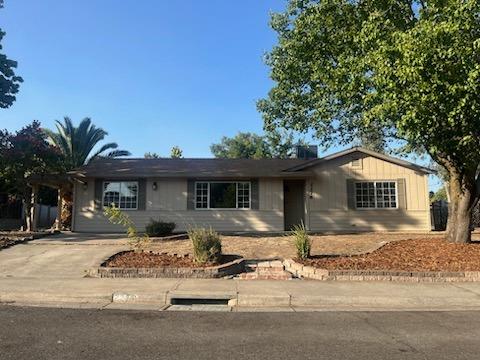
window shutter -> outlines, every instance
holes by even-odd
[[[251,201],[250,208],[254,210],[258,210],[259,208],[259,184],[258,179],[252,179],[251,182]]]
[[[406,182],[404,178],[400,179],[397,179],[397,185],[398,187],[397,192],[398,198],[397,200],[399,209],[407,209],[406,192]]]
[[[146,210],[146,179],[138,179],[138,210]]]
[[[187,183],[187,209],[190,210],[194,210],[195,208],[195,180],[191,179],[189,179]]]
[[[99,178],[96,178],[94,184],[94,208],[97,212],[102,210],[103,201],[102,196],[103,198],[103,179]]]
[[[355,194],[354,183],[354,179],[347,179],[346,182],[347,205],[348,209],[354,210],[356,209],[355,202]]]

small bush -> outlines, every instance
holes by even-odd
[[[151,236],[152,237],[159,237],[171,235],[176,226],[176,224],[172,222],[167,222],[157,221],[152,219],[151,218],[149,222],[146,226],[145,230],[147,235]]]
[[[108,219],[111,223],[120,225],[124,227],[126,231],[129,241],[128,241],[131,249],[136,252],[142,252],[151,244],[151,240],[148,235],[139,235],[139,234],[133,222],[127,214],[123,212],[112,203],[112,205],[104,208],[104,214]]]
[[[297,255],[298,259],[306,259],[310,257],[311,247],[311,241],[309,237],[303,223],[300,225],[295,225],[293,228],[292,234],[294,238]]]
[[[201,264],[208,263],[215,263],[219,261],[222,253],[222,247],[220,238],[219,234],[212,229],[200,228],[196,228],[188,230],[188,235],[191,240],[193,245],[193,249],[194,261]]]

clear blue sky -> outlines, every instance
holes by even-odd
[[[53,128],[54,120],[69,116],[75,123],[85,117],[91,117],[94,123],[109,132],[108,141],[114,141],[138,158],[148,151],[168,156],[173,145],[182,147],[185,157],[211,157],[209,146],[225,135],[232,136],[239,131],[262,132],[262,120],[255,106],[256,100],[266,95],[272,84],[268,76],[269,70],[261,58],[276,42],[275,34],[269,27],[269,14],[273,11],[283,11],[287,0],[181,0],[146,0],[136,1],[104,0],[5,0],[5,8],[0,10],[0,25],[6,33],[3,43],[5,53],[19,63],[17,71],[24,79],[15,103],[10,109],[0,109],[0,127],[13,131],[34,120],[40,120],[44,127]]]
[[[5,54],[19,63],[18,74],[24,78],[17,100],[11,108],[0,111],[0,127],[15,130],[34,119],[39,119],[44,127],[52,127],[55,120],[67,115],[77,122],[84,117],[91,117],[93,122],[110,133],[108,140],[117,142],[135,156],[142,156],[147,150],[167,155],[174,144],[180,146],[188,157],[210,156],[209,145],[225,135],[231,136],[240,131],[262,131],[262,120],[255,107],[256,100],[266,95],[271,85],[261,56],[275,44],[275,35],[268,25],[270,12],[284,10],[284,0],[243,0],[239,1],[217,0],[162,1],[158,0],[127,1],[111,0],[5,0],[5,8],[0,11],[0,25],[7,33],[3,42]]]

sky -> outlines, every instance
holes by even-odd
[[[263,56],[276,42],[276,36],[269,26],[270,13],[284,10],[287,0],[181,0],[142,0],[138,1],[100,0],[5,0],[5,7],[0,10],[0,26],[6,33],[2,44],[8,57],[18,62],[17,74],[24,78],[15,103],[9,109],[0,109],[0,128],[15,131],[33,120],[39,120],[44,128],[54,128],[55,121],[67,116],[77,123],[85,117],[90,117],[94,124],[109,132],[108,141],[118,142],[120,148],[130,151],[134,157],[142,157],[146,151],[168,156],[173,146],[180,146],[185,157],[211,157],[209,146],[224,136],[234,136],[238,131],[262,132],[262,119],[255,106],[256,101],[266,95],[273,84],[269,78],[269,70],[263,61]],[[334,146],[328,153],[341,149]]]
[[[173,145],[181,146],[186,157],[211,157],[209,146],[224,136],[233,136],[239,131],[262,132],[262,119],[256,109],[255,102],[266,95],[272,84],[268,78],[269,70],[263,62],[263,54],[274,45],[276,38],[268,23],[270,11],[282,11],[286,3],[282,0],[245,0],[239,1],[217,0],[162,1],[158,0],[125,1],[111,0],[5,0],[5,7],[0,12],[0,26],[7,33],[3,42],[5,54],[18,62],[17,74],[25,78],[12,108],[0,110],[0,128],[15,130],[37,118],[44,127],[52,128],[55,120],[68,116],[77,124],[83,117],[90,117],[94,123],[109,132],[108,140],[116,142],[135,156],[141,156],[148,151],[168,156]]]

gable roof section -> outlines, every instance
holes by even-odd
[[[167,158],[153,159],[136,158],[112,159],[105,158],[96,160],[69,173],[72,177],[79,178],[95,177],[102,178],[121,179],[143,177],[188,178],[241,178],[274,177],[282,178],[307,177],[312,175],[311,167],[357,152],[362,153],[404,167],[427,174],[434,174],[434,170],[400,159],[359,147],[354,147],[320,158],[311,160],[295,159],[219,159],[215,158],[203,159],[198,158],[174,159]]]
[[[309,168],[320,164],[326,162],[357,152],[359,152],[388,162],[404,167],[427,174],[435,174],[435,171],[426,167],[421,166],[414,163],[410,162],[384,154],[379,153],[362,147],[352,147],[352,148],[340,151],[321,158],[314,159],[295,166],[286,170],[289,171],[303,171]]]
[[[92,177],[113,178],[152,177],[166,177],[173,178],[178,177],[205,178],[222,178],[275,177],[284,177],[307,176],[312,174],[307,170],[301,170],[293,172],[284,171],[287,169],[308,162],[307,160],[297,159],[220,159],[213,158],[207,159],[172,159],[168,158],[152,159],[135,158],[117,159],[104,159],[96,160],[87,165],[69,173],[71,175],[78,178]]]

